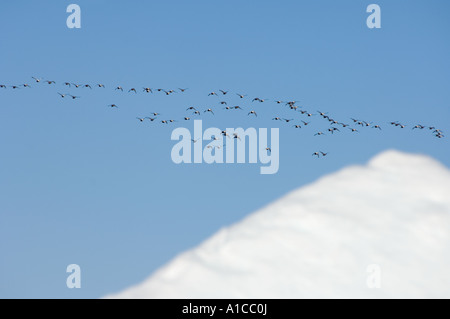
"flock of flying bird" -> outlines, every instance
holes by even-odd
[[[317,132],[313,136],[319,136],[341,132],[341,129],[347,129],[353,133],[358,133],[358,128],[370,128],[382,131],[382,127],[378,124],[357,119],[350,118],[352,125],[337,121],[326,113],[319,111],[311,113],[306,110],[301,106],[297,105],[298,101],[287,101],[275,100],[274,103],[287,106],[291,110],[297,112],[305,116],[305,119],[315,116],[319,116],[329,122],[330,126],[326,132]],[[182,88],[166,90],[161,88],[155,89],[148,87],[143,87],[141,92],[148,93],[159,92],[168,96],[177,93],[182,93],[186,92],[187,88]],[[444,138],[443,131],[433,126],[427,126],[419,124],[412,127],[412,130],[428,130],[438,139]],[[137,117],[138,122],[143,122],[146,120],[153,122],[157,120],[164,124],[176,122],[174,119],[164,120],[158,120],[159,113],[153,112],[151,116],[141,117]],[[93,89],[92,86],[102,89],[107,87],[103,84],[99,83],[95,85],[85,84],[79,84],[68,82],[63,82],[64,87],[82,88]],[[244,111],[240,105],[228,106],[228,102],[221,100],[217,103],[225,110],[239,110]],[[14,90],[22,88],[31,88],[30,84],[25,83],[20,85],[12,85],[8,86],[0,83],[0,89],[5,89],[10,86]],[[220,90],[217,92],[211,92],[207,95],[224,98],[228,95],[230,91]],[[121,86],[117,86],[113,88],[118,91],[137,94],[139,89],[133,88],[125,89]],[[56,85],[56,81],[32,77],[35,83],[45,83],[48,85]],[[310,122],[302,120],[291,126],[297,129],[308,126]],[[185,110],[193,113],[191,115],[198,116],[203,113],[192,105]],[[56,92],[62,98],[70,98],[74,100],[81,96],[64,93]],[[289,123],[294,122],[294,119],[279,117],[275,117],[271,120]],[[402,129],[409,127],[397,121],[388,123],[392,126]],[[270,100],[268,99],[256,97],[250,100],[253,103],[264,103]],[[320,151],[312,154],[318,158],[327,156],[328,153]],[[248,116],[258,117],[257,111],[253,110],[246,112]],[[213,108],[207,108],[202,112],[215,115]],[[248,95],[235,93],[239,99],[245,99]],[[191,120],[191,116],[187,115],[182,118],[185,121]],[[115,104],[109,104],[108,107],[113,108],[120,108]],[[226,131],[222,130],[222,135],[229,137]],[[233,138],[241,139],[235,133]],[[270,152],[270,148],[265,149]]]

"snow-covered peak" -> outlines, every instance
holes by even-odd
[[[418,175],[419,174],[425,175],[428,171],[437,172],[437,171],[448,172],[447,168],[437,161],[430,157],[425,155],[417,154],[410,154],[394,150],[388,150],[376,156],[369,162],[368,166],[377,169],[381,170],[390,171],[396,170],[398,171],[411,173],[415,171]]]
[[[450,297],[450,186],[450,173],[448,169],[428,156],[407,154],[396,151],[387,151],[375,157],[365,166],[352,166],[325,177],[312,184],[294,191],[234,225],[222,229],[197,247],[182,254],[156,272],[142,283],[110,297],[123,298],[309,298],[316,297],[331,298]],[[370,282],[380,283],[382,288],[370,288]]]

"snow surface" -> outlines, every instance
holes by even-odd
[[[325,177],[310,185],[294,191],[234,225],[222,229],[197,247],[181,254],[141,283],[117,294],[110,295],[105,298],[450,298],[450,172],[445,166],[426,156],[401,153],[397,151],[387,151],[375,157],[365,166],[352,166]],[[374,264],[380,267],[380,288],[368,288],[368,279],[372,274],[367,267]]]

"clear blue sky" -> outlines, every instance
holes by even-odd
[[[222,227],[229,225],[294,189],[348,165],[364,163],[377,153],[390,148],[431,155],[450,167],[450,149],[447,137],[439,140],[427,132],[410,129],[415,124],[433,125],[449,133],[450,103],[449,1],[113,1],[18,1],[2,3],[0,13],[0,84],[12,85],[30,83],[32,88],[0,89],[0,298],[96,298],[139,282],[179,253],[196,245]],[[259,175],[259,164],[223,165],[175,165],[170,158],[172,129],[179,125],[191,127],[192,123],[179,122],[174,125],[139,123],[135,116],[147,116],[152,112],[162,113],[162,118],[183,118],[189,105],[217,110],[215,117],[202,113],[204,127],[280,127],[280,169],[277,175]],[[347,131],[333,136],[313,137],[314,132],[329,128],[318,116],[313,117],[311,126],[297,130],[270,119],[279,116],[301,120],[305,117],[274,103],[276,99],[297,100],[310,112],[321,110],[344,122],[354,117],[380,124],[384,130],[366,129],[356,136]],[[248,94],[246,101],[227,96],[227,101],[258,112],[258,119],[237,113],[226,113],[208,93],[219,89]],[[117,92],[112,88],[120,84],[127,90],[132,87],[172,88],[187,87],[188,91],[171,95]],[[371,3],[379,4],[382,11],[382,29],[371,30],[366,27],[366,6]],[[82,28],[78,30],[66,28],[66,6],[76,2],[82,9]],[[82,272],[82,289],[66,288],[66,266],[73,263],[80,265]],[[63,81],[85,84],[105,83],[106,89],[64,88]],[[31,75],[57,81],[55,86],[33,83]],[[389,121],[400,121],[410,126],[404,130],[389,127]],[[56,92],[80,95],[80,100],[61,99]],[[319,149],[330,153],[318,161],[310,155]],[[250,99],[257,96],[272,100],[264,103],[251,103]],[[107,108],[112,103],[119,105],[119,109]]]

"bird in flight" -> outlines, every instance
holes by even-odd
[[[73,100],[74,98],[74,100],[81,97],[77,96],[70,95],[68,96],[72,97]]]
[[[317,156],[317,158],[320,158],[321,156],[324,157],[328,155],[328,153],[325,153],[321,151],[317,152],[315,152],[311,155],[313,156]]]
[[[123,93],[123,88],[120,86],[118,86],[114,89],[117,90],[121,90]]]
[[[213,114],[214,116],[214,113],[212,109],[210,108],[209,108],[203,112],[209,112]]]
[[[269,100],[267,99],[255,98],[253,101],[257,100],[258,101],[261,103],[266,102],[264,101]]]
[[[329,119],[330,125],[340,124],[340,123],[333,119]]]
[[[338,128],[334,127],[331,128],[327,130],[332,133],[333,135],[335,131],[340,131]]]
[[[398,122],[391,122],[391,125],[395,125],[394,126],[402,128],[402,129],[406,127],[406,125],[404,125]]]
[[[243,98],[248,95],[244,95],[236,93],[239,97],[240,98],[242,99]]]
[[[113,108],[117,108],[119,107],[115,104],[111,104],[107,106],[109,106],[109,107]]]
[[[249,112],[248,115],[252,115],[251,114],[255,115],[256,118],[257,116],[256,112],[252,110],[252,111]]]

